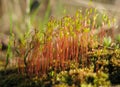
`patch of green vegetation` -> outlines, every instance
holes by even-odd
[[[111,83],[114,84],[119,84],[120,80],[118,79],[120,70],[120,51],[119,47],[112,47],[113,42],[111,38],[107,35],[104,28],[102,28],[106,25],[109,26],[110,24],[110,19],[104,13],[102,16],[102,23],[100,24],[97,23],[98,18],[97,20],[98,15],[96,9],[90,9],[86,9],[85,13],[84,13],[80,10],[79,9],[74,16],[66,16],[58,20],[53,17],[48,21],[47,25],[45,30],[41,32],[41,30],[34,29],[34,31],[26,34],[25,35],[15,47],[15,51],[14,55],[17,59],[16,63],[17,67],[17,71],[16,69],[11,70],[1,71],[0,80],[0,86],[3,87],[11,86],[20,87],[37,87],[41,86],[42,87],[51,86],[55,87],[62,86],[79,86],[83,87],[87,86],[94,87],[102,86],[107,87],[111,85]],[[8,51],[8,59],[10,55],[11,51],[11,44],[9,44]],[[45,17],[49,17],[47,12]],[[98,31],[98,28],[100,28],[100,31]],[[49,11],[49,6],[48,9]],[[116,45],[118,44],[117,42]]]

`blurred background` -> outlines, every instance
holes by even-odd
[[[46,24],[50,17],[51,16],[58,18],[60,18],[64,16],[65,15],[71,15],[75,14],[76,10],[81,9],[84,11],[85,8],[97,8],[98,12],[101,13],[105,12],[106,13],[111,17],[115,17],[116,19],[116,25],[115,25],[117,29],[115,30],[115,34],[119,34],[120,32],[120,0],[0,0],[0,42],[4,48],[2,50],[7,46],[9,40],[10,30],[11,28],[16,38],[21,38],[25,32],[29,31],[35,28],[39,29],[44,30]],[[2,53],[0,53],[0,55],[2,55]],[[2,58],[4,57],[0,56]]]

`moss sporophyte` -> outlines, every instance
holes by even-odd
[[[86,85],[90,83],[95,86],[100,86],[102,82],[105,86],[110,84],[109,83],[107,75],[103,72],[109,72],[113,70],[108,66],[118,65],[119,56],[119,48],[120,47],[116,48],[112,45],[113,43],[113,37],[108,35],[106,31],[108,31],[107,27],[109,28],[110,22],[112,26],[112,22],[113,23],[109,17],[107,15],[103,14],[98,14],[97,10],[95,9],[90,9],[92,8],[88,9],[84,12],[82,10],[78,10],[74,16],[65,16],[60,19],[57,19],[53,17],[50,18],[48,22],[44,31],[35,28],[32,32],[29,32],[25,34],[23,38],[22,37],[17,45],[15,45],[15,49],[16,53],[14,55],[17,59],[17,64],[19,73],[25,74],[31,77],[33,76],[37,76],[38,78],[36,79],[42,78],[43,73],[45,75],[44,79],[46,82],[46,80],[51,78],[52,79],[49,84],[62,83],[70,85],[74,84],[78,86],[80,85],[82,86]],[[10,47],[9,45],[7,59],[10,57]],[[99,75],[105,79],[100,79]],[[106,80],[108,84],[103,83],[106,82]],[[118,51],[115,51],[117,49]]]

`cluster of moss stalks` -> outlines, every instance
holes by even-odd
[[[97,87],[102,86],[107,87],[111,85],[118,84],[120,84],[120,49],[120,40],[118,37],[115,43],[115,39],[113,43],[114,36],[113,33],[110,37],[106,32],[110,26],[114,24],[114,20],[107,17],[109,16],[102,14],[99,15],[96,9],[88,9],[84,12],[80,11],[82,10],[77,11],[75,15],[73,16],[66,16],[59,20],[56,19],[52,17],[48,23],[45,30],[39,30],[35,29],[34,32],[27,33],[24,38],[20,39],[20,43],[15,44],[15,40],[14,42],[14,46],[13,57],[16,61],[16,69],[7,69],[0,72],[0,87],[7,87],[11,86],[20,87],[52,87],[50,86],[57,87],[67,87],[71,86],[76,87]],[[112,32],[114,28],[112,27],[111,33]]]

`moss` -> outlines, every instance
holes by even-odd
[[[96,23],[98,14],[96,13],[96,9],[87,9],[84,14],[80,11],[77,11],[75,16],[66,16],[58,20],[54,18],[51,18],[47,24],[45,32],[42,32],[36,29],[35,28],[34,33],[32,36],[31,33],[27,34],[21,39],[20,43],[16,46],[15,47],[17,53],[13,56],[17,58],[17,63],[18,69],[6,69],[5,71],[1,71],[0,74],[0,87],[10,87],[8,86],[17,87],[41,87],[62,86],[75,86],[80,87],[88,86],[93,87],[106,86],[110,86],[110,82],[113,84],[118,84],[120,80],[119,81],[120,74],[119,76],[120,70],[120,48],[118,47],[112,47],[112,40],[109,38],[105,38],[105,30],[101,27],[105,27]],[[104,13],[101,25],[102,24],[106,24],[107,25],[109,24],[110,20]],[[8,50],[9,57],[12,50]],[[99,26],[101,29],[99,32],[97,29]],[[8,60],[7,63],[9,63]],[[18,72],[19,69],[19,74]]]

